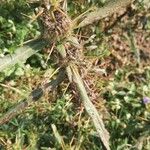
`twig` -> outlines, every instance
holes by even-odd
[[[52,82],[47,83],[39,88],[36,89],[31,92],[29,96],[25,99],[21,101],[15,106],[3,115],[0,119],[0,125],[1,125],[10,121],[10,119],[14,118],[15,116],[24,110],[30,105],[34,102],[40,99],[44,94],[44,93],[53,91],[64,79],[65,75],[65,72],[62,70],[60,70],[60,71],[57,78],[56,79],[51,81]]]

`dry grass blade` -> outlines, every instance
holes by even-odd
[[[58,143],[61,145],[62,150],[66,150],[66,148],[64,147],[66,147],[62,137],[61,136],[58,131],[55,125],[53,123],[51,126],[56,139],[57,139]]]
[[[109,143],[109,132],[106,130],[102,119],[99,115],[96,109],[90,100],[88,96],[85,88],[81,78],[76,67],[77,66],[72,65],[71,68],[73,75],[73,81],[75,82],[80,93],[81,98],[83,102],[85,108],[87,112],[92,119],[95,127],[97,131],[100,138],[104,145],[107,150],[110,150]]]
[[[93,23],[94,22],[104,18],[111,15],[112,14],[116,12],[117,12],[123,8],[127,7],[132,1],[133,0],[111,0],[107,5],[101,8],[98,8],[94,11],[90,13],[88,13],[82,17],[85,18],[74,28],[80,28]]]
[[[24,110],[32,103],[40,99],[44,94],[45,93],[48,91],[52,91],[64,80],[65,74],[63,70],[62,69],[59,73],[58,77],[54,80],[50,81],[52,82],[47,83],[41,87],[34,90],[33,90],[27,98],[21,101],[15,106],[3,115],[0,119],[0,125],[1,125],[10,121],[10,119],[14,118],[15,116]]]

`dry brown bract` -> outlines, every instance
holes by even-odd
[[[71,21],[67,15],[62,11],[56,10],[53,12],[52,13],[45,9],[40,17],[40,19],[42,26],[42,38],[46,39],[47,40],[51,43],[54,43],[52,42],[57,41],[63,38],[68,35],[70,29]]]

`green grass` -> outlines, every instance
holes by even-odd
[[[0,150],[36,150],[34,149],[46,150],[50,149],[57,150],[103,150],[104,148],[101,143],[91,120],[85,111],[77,92],[75,92],[75,87],[69,86],[69,87],[65,81],[54,93],[47,94],[39,101],[33,104],[8,123],[0,126]],[[145,67],[140,67],[139,63],[142,65],[142,61],[135,64],[131,62],[121,67],[116,67],[114,72],[109,76],[105,77],[103,76],[96,80],[96,84],[98,88],[99,95],[103,102],[97,101],[96,103],[98,111],[104,115],[104,122],[110,134],[110,146],[112,150],[135,150],[142,145],[142,150],[150,150],[150,111],[147,105],[143,104],[143,97],[150,97],[150,68],[148,62]],[[28,95],[32,90],[45,80],[46,76],[52,73],[56,69],[57,65],[55,62],[55,55],[48,61],[48,65],[44,66],[48,53],[40,52],[27,60],[26,64],[19,64],[0,73],[0,82],[9,86],[5,87],[0,85],[0,117],[13,106],[17,102],[24,98],[24,95]],[[13,53],[17,46],[28,40],[33,39],[39,35],[39,27],[36,21],[30,24],[30,19],[21,14],[29,16],[33,14],[33,10],[26,1],[22,0],[16,1],[14,0],[8,3],[3,2],[0,8],[0,55],[3,56],[9,53]],[[86,27],[80,32],[83,33],[87,30],[90,31],[85,46],[88,51],[85,52],[85,56],[90,59],[94,58],[103,61],[110,58],[111,54],[108,46],[104,39],[109,37],[103,33],[102,33],[98,23],[92,26]],[[103,5],[103,1],[99,4],[93,0],[88,3],[84,1],[81,6],[79,2],[69,3],[68,8],[70,16],[74,17],[83,12],[92,5]],[[135,5],[139,12],[146,8],[145,4],[141,2],[141,3]],[[107,110],[107,115],[103,114],[99,106]],[[147,33],[149,30],[149,21],[147,21]],[[90,40],[88,39],[93,36]]]

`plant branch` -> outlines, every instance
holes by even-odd
[[[99,8],[98,8],[94,11],[90,13],[88,13],[81,18],[79,19],[82,20],[75,28],[80,28],[93,23],[94,22],[104,18],[108,16],[112,15],[112,14],[117,12],[124,8],[125,8],[134,0],[111,0],[108,4],[103,7]],[[74,23],[72,24],[75,24],[80,20],[78,19],[74,21],[76,22]]]
[[[71,69],[73,74],[73,80],[76,84],[82,100],[85,108],[88,114],[92,119],[95,127],[97,131],[100,138],[104,145],[107,150],[110,150],[109,143],[109,133],[105,128],[102,118],[99,116],[98,112],[95,107],[90,100],[88,96],[85,88],[81,78],[75,65],[71,65]]]
[[[0,125],[1,125],[10,121],[10,119],[14,118],[16,115],[23,111],[30,105],[34,102],[40,99],[44,94],[44,93],[49,92],[51,92],[64,80],[65,76],[65,72],[62,70],[61,69],[56,79],[51,81],[52,82],[47,83],[39,88],[36,89],[31,92],[29,96],[25,99],[21,101],[17,104],[5,114],[0,118]]]
[[[97,131],[100,138],[104,145],[107,150],[110,150],[109,143],[109,132],[106,130],[102,119],[99,115],[95,107],[90,100],[88,96],[85,88],[81,78],[79,74],[76,66],[72,63],[70,65],[66,66],[66,73],[68,76],[68,78],[71,83],[73,80],[76,85],[80,94],[81,98],[81,99],[83,102],[85,108],[88,114],[92,119],[95,127]],[[61,47],[58,47],[57,45],[57,49],[63,59],[67,59],[65,58],[67,57],[65,48]]]

